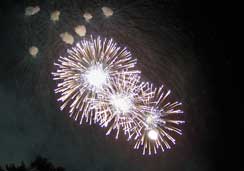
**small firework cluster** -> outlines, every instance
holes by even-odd
[[[60,39],[66,44],[71,45],[75,42],[74,37],[70,32],[69,32],[66,31],[59,34]],[[25,13],[23,14],[27,17],[33,16],[38,14],[39,13],[41,9],[40,6],[36,5],[37,6],[27,6],[25,9]],[[84,22],[84,24],[78,25],[77,25],[73,28],[75,33],[80,37],[83,38],[87,33],[87,29]],[[53,24],[55,24],[59,22],[60,20],[62,10],[55,10],[50,13],[50,18],[49,18]],[[107,18],[111,17],[114,13],[114,11],[110,8],[106,6],[102,6],[104,7],[101,7],[101,12],[102,12],[104,17]],[[29,47],[29,54],[32,56],[30,57],[36,58],[39,52],[39,50],[37,46],[33,45]],[[80,11],[81,17],[82,15],[87,24],[88,23],[92,20],[93,16],[90,12],[86,11],[84,13]]]
[[[182,134],[182,132],[177,126],[185,122],[176,118],[184,112],[178,108],[182,104],[178,102],[169,102],[170,91],[165,90],[163,86],[158,88],[154,87],[152,83],[142,82],[140,76],[141,72],[135,68],[137,61],[126,48],[121,48],[111,39],[103,39],[99,37],[95,38],[91,36],[90,38],[85,38],[78,43],[73,48],[67,50],[67,55],[64,57],[60,56],[58,60],[54,64],[56,67],[56,71],[52,73],[54,79],[57,83],[57,87],[54,92],[61,96],[57,99],[62,103],[60,109],[67,109],[69,112],[69,116],[81,124],[85,122],[92,124],[97,124],[108,129],[106,135],[115,134],[116,140],[122,132],[128,139],[135,141],[135,149],[143,148],[143,154],[147,153],[149,154],[156,153],[160,149],[163,151],[171,148],[171,144],[175,144],[175,140],[172,136],[173,133]]]

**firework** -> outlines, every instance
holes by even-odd
[[[90,21],[93,17],[91,13],[87,12],[86,11],[83,15],[84,18],[86,22],[90,22]]]
[[[70,33],[66,32],[62,33],[59,35],[62,40],[64,43],[72,45],[74,42],[74,38]]]
[[[68,55],[65,57],[59,57],[58,62],[54,63],[57,68],[56,72],[52,72],[53,79],[58,81],[57,86],[54,93],[58,93],[61,97],[57,99],[63,103],[60,109],[63,110],[67,106],[69,106],[69,110],[70,116],[76,120],[80,119],[80,125],[84,119],[91,124],[93,119],[92,117],[95,111],[90,109],[94,99],[96,99],[98,94],[103,91],[103,89],[110,85],[111,81],[118,73],[127,74],[136,74],[141,73],[133,69],[136,64],[136,59],[132,58],[131,54],[126,48],[122,48],[117,45],[113,40],[101,39],[100,37],[94,38],[91,36],[90,38],[84,39],[71,49],[67,50]]]
[[[174,133],[182,134],[182,131],[177,126],[185,122],[177,119],[179,114],[184,112],[178,108],[182,104],[178,102],[170,103],[168,99],[171,91],[165,91],[162,86],[159,88],[154,88],[152,84],[146,83],[140,81],[140,72],[134,69],[136,62],[127,49],[120,47],[111,39],[92,38],[94,37],[86,38],[87,32],[95,32],[99,31],[109,33],[111,31],[116,31],[116,37],[120,37],[125,38],[124,34],[133,36],[127,39],[138,43],[137,47],[146,47],[143,40],[139,36],[138,41],[134,39],[134,33],[143,33],[139,26],[135,28],[133,22],[127,22],[123,15],[127,16],[127,10],[117,10],[114,8],[104,6],[100,8],[100,13],[104,17],[96,16],[97,12],[89,10],[94,8],[86,7],[83,2],[77,3],[66,2],[61,5],[55,5],[60,9],[51,11],[55,7],[49,8],[54,3],[48,4],[40,14],[40,6],[28,6],[25,10],[25,21],[27,25],[26,29],[26,34],[24,37],[31,38],[31,40],[26,40],[29,54],[33,57],[30,62],[41,60],[42,54],[50,59],[52,53],[44,54],[51,49],[54,53],[60,44],[55,40],[60,40],[68,46],[74,46],[67,50],[67,55],[60,57],[54,64],[57,70],[52,73],[53,79],[57,81],[57,87],[54,92],[58,94],[58,100],[61,104],[60,110],[68,110],[70,117],[82,123],[83,121],[98,124],[102,127],[107,128],[107,135],[111,135],[114,131],[116,140],[122,132],[130,140],[134,139],[136,142],[134,148],[136,149],[143,148],[143,154],[157,153],[157,151],[171,148],[171,144],[175,144]],[[108,19],[114,15],[118,13],[117,18],[122,25],[117,22],[111,22],[106,26],[105,20],[98,20],[95,18]],[[75,45],[75,38],[83,38],[80,42]],[[147,54],[154,55],[153,50],[147,47],[146,51],[152,52]],[[36,64],[33,71],[39,71]],[[134,7],[138,8],[137,2],[135,7],[130,5],[132,11]],[[85,25],[79,22],[84,19]],[[73,30],[74,35],[68,30]],[[59,39],[54,38],[58,35]],[[84,9],[80,9],[81,5]],[[51,45],[51,47],[45,47]]]
[[[78,36],[82,37],[86,35],[86,29],[85,25],[79,25],[75,27],[74,28],[74,29],[77,35],[80,35]]]
[[[175,139],[169,133],[174,132],[181,135],[182,132],[177,126],[184,123],[184,121],[176,119],[177,115],[184,112],[178,108],[182,105],[178,101],[172,103],[168,101],[168,96],[170,95],[170,91],[165,91],[162,85],[160,88],[153,88],[153,84],[148,84],[150,91],[152,92],[148,100],[142,102],[146,102],[144,105],[144,118],[143,125],[141,130],[142,132],[140,136],[135,137],[136,141],[134,148],[136,149],[143,148],[143,155],[148,151],[149,156],[153,151],[156,155],[158,149],[165,150],[165,148],[170,149],[171,147],[169,142],[175,144]]]
[[[145,107],[142,106],[147,101],[150,96],[151,91],[146,91],[147,85],[146,83],[140,83],[140,76],[136,74],[120,74],[112,80],[110,85],[101,93],[98,96],[97,100],[94,101],[94,105],[97,110],[96,115],[96,121],[99,121],[100,127],[108,127],[108,132],[107,130],[106,136],[110,134],[112,130],[116,130],[116,134],[115,138],[117,139],[121,130],[124,134],[128,135],[128,139],[131,139],[132,135],[139,136],[143,120],[143,114],[142,112]]]
[[[40,7],[38,6],[28,6],[30,7],[26,7],[25,12],[25,16],[31,16],[36,14],[40,11]]]
[[[31,46],[29,49],[29,54],[34,58],[36,58],[37,54],[38,54],[39,50],[36,46]]]
[[[58,10],[53,11],[50,15],[50,20],[54,22],[55,23],[59,21],[60,16],[61,12]]]
[[[105,6],[101,8],[103,13],[105,17],[109,17],[113,15],[114,12],[113,11],[111,8]]]

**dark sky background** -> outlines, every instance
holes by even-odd
[[[179,171],[212,171],[224,168],[237,169],[240,163],[240,127],[236,120],[240,118],[240,113],[236,111],[240,102],[240,90],[234,80],[234,63],[236,59],[231,52],[230,32],[231,18],[227,9],[229,4],[210,1],[196,0],[183,1],[179,0],[139,0],[131,1],[127,0],[119,1],[112,0],[108,1],[67,1],[63,0],[57,1],[27,1],[7,0],[0,3],[0,94],[0,165],[11,163],[29,162],[39,155],[46,157],[54,163],[72,171],[85,170],[112,170],[151,171],[156,170]],[[172,150],[152,156],[142,156],[140,151],[133,150],[133,142],[126,142],[124,136],[117,141],[111,136],[105,136],[105,130],[96,126],[80,125],[69,119],[65,112],[60,111],[53,91],[55,84],[51,79],[50,72],[54,70],[52,63],[70,46],[64,44],[59,37],[60,33],[66,31],[73,33],[73,27],[79,23],[86,24],[88,34],[100,35],[104,37],[112,37],[123,46],[127,46],[138,60],[138,68],[142,70],[142,80],[153,82],[157,85],[164,84],[173,91],[173,96],[183,102],[184,106],[186,124],[182,126],[184,132],[183,136],[176,136],[177,143]],[[30,17],[24,17],[24,10],[27,5],[41,5],[41,10],[37,15]],[[54,25],[49,19],[49,13],[58,8],[61,12],[60,21]],[[112,17],[105,19],[100,9],[104,4],[114,9],[114,13]],[[95,16],[90,23],[85,23],[80,14],[80,9],[89,11]],[[36,59],[32,59],[28,53],[28,47],[34,44],[41,50]],[[75,36],[76,41],[80,40]]]

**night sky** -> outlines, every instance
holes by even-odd
[[[18,164],[22,161],[28,163],[38,155],[45,157],[54,163],[72,171],[108,170],[152,171],[156,170],[175,171],[212,171],[227,168],[234,170],[239,167],[240,145],[240,131],[238,122],[241,113],[236,111],[240,103],[240,91],[234,79],[234,63],[236,59],[230,49],[232,43],[229,39],[231,18],[227,11],[228,4],[199,0],[182,1],[178,0],[120,0],[110,0],[106,1],[98,0],[91,1],[87,0],[48,0],[36,0],[30,1],[7,0],[0,3],[0,60],[0,165],[11,163]],[[176,136],[176,145],[170,150],[150,156],[142,156],[142,152],[133,150],[133,142],[127,142],[123,136],[116,140],[111,136],[105,136],[106,130],[98,126],[80,125],[68,117],[67,112],[59,110],[60,104],[56,102],[56,97],[54,93],[55,83],[52,79],[50,74],[54,69],[53,62],[61,55],[65,53],[65,49],[71,47],[62,42],[59,36],[61,32],[68,31],[73,34],[73,27],[79,23],[87,26],[87,35],[91,34],[111,37],[121,45],[126,46],[138,60],[138,67],[142,72],[142,80],[153,82],[157,85],[165,84],[167,88],[172,90],[173,96],[183,102],[184,115],[183,136]],[[38,5],[42,8],[39,13],[30,17],[23,16],[25,8],[31,5]],[[50,21],[49,15],[55,8],[61,11],[60,21],[55,24]],[[103,5],[111,7],[114,11],[114,15],[109,18],[104,18],[100,9]],[[93,18],[90,23],[86,23],[82,17],[79,10],[92,12]],[[35,59],[28,54],[28,48],[33,45],[39,47],[39,53]],[[79,40],[79,36],[75,36],[75,41]]]

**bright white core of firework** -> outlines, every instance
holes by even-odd
[[[146,118],[146,122],[147,126],[153,125],[157,124],[158,118],[159,120],[159,115],[160,115],[159,111],[155,109],[151,109],[153,110],[149,113],[148,112],[148,116]]]
[[[127,96],[122,94],[115,94],[117,95],[112,95],[110,99],[112,105],[115,109],[116,111],[121,113],[124,114],[130,111],[131,107],[132,107],[132,103],[131,99]]]
[[[148,124],[152,124],[154,119],[153,118],[152,116],[148,116],[146,119],[146,123]]]
[[[149,130],[151,131],[148,131],[147,135],[150,139],[155,141],[156,140],[158,139],[158,132],[153,129]]]
[[[102,87],[106,82],[108,78],[108,73],[105,71],[104,70],[101,64],[96,64],[98,65],[94,65],[89,68],[85,74],[85,77],[90,86],[97,88],[95,89],[101,89]]]

